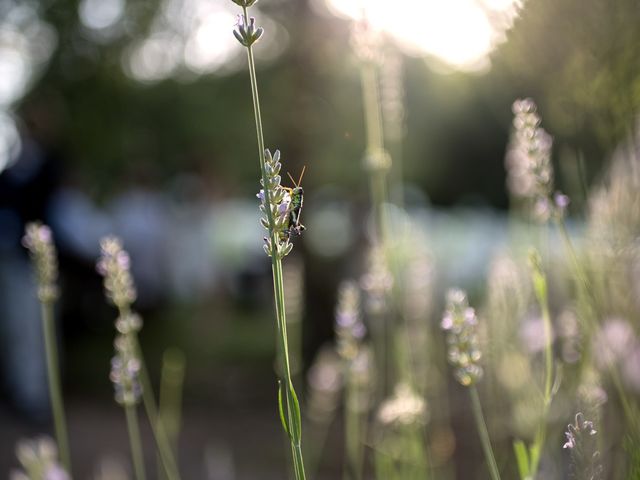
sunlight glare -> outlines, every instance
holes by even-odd
[[[325,0],[330,10],[337,15],[354,19],[362,17],[363,10],[373,26],[391,35],[407,53],[414,55],[432,55],[457,68],[464,70],[478,70],[486,67],[488,55],[493,48],[500,34],[490,21],[488,13],[512,14],[518,0],[396,0],[392,2],[385,0]]]

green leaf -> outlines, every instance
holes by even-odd
[[[289,382],[288,396],[291,416],[291,420],[293,424],[292,438],[296,444],[299,444],[301,437],[301,415],[299,403],[298,398],[291,382]]]
[[[513,446],[517,462],[519,474],[521,480],[526,480],[529,476],[531,474],[530,469],[530,464],[529,459],[528,450],[525,444],[522,440],[514,440]]]
[[[283,386],[281,381],[278,381],[278,402],[279,414],[280,418],[283,428],[289,437],[291,437],[290,430],[289,432],[288,424],[284,410],[283,403],[283,399],[282,390]]]

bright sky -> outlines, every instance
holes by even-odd
[[[486,67],[488,55],[499,40],[506,24],[514,18],[518,0],[330,0],[325,0],[328,8],[338,16],[355,19],[361,18],[363,10],[373,26],[390,34],[407,53],[414,55],[432,55],[457,68],[464,70],[478,70]],[[501,29],[496,24],[495,19],[501,20]]]

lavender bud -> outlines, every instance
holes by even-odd
[[[247,48],[251,46],[260,39],[264,31],[262,27],[256,27],[254,17],[250,17],[247,25],[244,15],[238,15],[238,20],[236,24],[236,28],[233,30],[233,34],[240,43]]]
[[[57,257],[53,239],[52,233],[49,227],[38,222],[33,222],[26,226],[25,233],[22,242],[25,247],[29,249],[31,258],[36,270],[38,287],[38,296],[41,302],[54,302],[58,297],[58,289],[56,284],[58,273]]]

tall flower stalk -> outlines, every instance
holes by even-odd
[[[364,345],[364,338],[366,334],[366,329],[362,321],[360,311],[360,291],[355,281],[345,281],[340,286],[338,293],[339,297],[335,315],[336,319],[335,326],[337,350],[342,360],[345,383],[345,408],[344,415],[345,461],[343,478],[354,480],[363,479],[364,467],[365,440],[367,431],[368,396],[370,379],[368,351]]]
[[[554,361],[552,340],[553,336],[552,325],[549,307],[546,276],[542,268],[540,255],[535,251],[531,251],[529,260],[534,291],[542,314],[544,343],[545,348],[544,353],[545,372],[544,377],[543,403],[539,426],[532,444],[528,448],[522,440],[515,440],[514,449],[518,465],[521,480],[535,479],[539,468],[540,459],[546,438],[546,426],[550,407],[554,394]]]
[[[558,230],[571,266],[577,299],[581,308],[582,326],[587,338],[596,330],[598,319],[598,304],[587,271],[579,259],[565,223],[565,212],[570,200],[566,195],[554,190],[554,174],[551,159],[553,138],[541,127],[541,118],[537,111],[537,106],[531,98],[515,100],[512,109],[514,114],[512,138],[506,161],[508,173],[508,186],[513,196],[533,203],[533,214],[541,222],[553,221]],[[636,428],[640,422],[625,392],[620,375],[615,366],[609,363],[608,370],[621,402],[626,419]],[[584,345],[584,357],[589,358],[589,345]]]
[[[27,225],[23,242],[24,246],[28,248],[36,270],[38,289],[38,297],[41,307],[41,313],[45,347],[49,393],[53,415],[55,433],[61,461],[65,469],[69,472],[71,466],[67,431],[59,369],[59,363],[55,330],[54,306],[58,297],[57,276],[58,272],[56,252],[51,231],[49,227],[38,222],[34,222]]]
[[[479,362],[482,356],[477,335],[478,320],[474,309],[469,306],[466,294],[462,290],[454,289],[448,292],[447,299],[447,306],[441,324],[442,329],[447,332],[448,354],[449,363],[454,367],[454,374],[456,379],[461,385],[468,387],[472,403],[472,410],[489,470],[492,480],[501,480],[483,413],[479,395],[475,384],[482,378],[483,369]]]
[[[388,200],[387,185],[387,176],[391,166],[391,157],[384,145],[384,134],[379,86],[378,69],[380,50],[379,34],[375,31],[365,17],[364,18],[355,24],[352,36],[352,43],[354,51],[360,62],[360,69],[366,138],[366,148],[364,160],[364,166],[369,175],[371,202],[372,200],[375,222],[376,241],[386,247],[388,239],[388,225],[386,214],[385,204]]]
[[[248,9],[254,5],[257,0],[231,0],[242,8],[242,14],[238,16],[238,22],[233,33],[237,40],[246,48],[247,54],[256,131],[262,188],[258,196],[261,201],[260,208],[262,214],[261,223],[268,232],[264,246],[266,254],[271,257],[278,342],[278,353],[280,384],[278,397],[280,414],[283,427],[289,438],[295,476],[296,480],[306,479],[301,443],[301,417],[299,404],[292,380],[287,330],[282,259],[291,252],[293,246],[290,241],[291,234],[300,230],[295,230],[296,225],[290,225],[295,206],[291,194],[280,185],[281,178],[280,152],[276,150],[273,155],[265,148],[253,46],[263,34],[263,29],[256,26],[254,18],[249,16]]]
[[[114,384],[116,401],[124,407],[129,435],[136,479],[141,480],[145,478],[144,462],[137,413],[137,405],[142,398],[166,475],[169,480],[179,480],[180,476],[165,427],[160,416],[138,338],[138,333],[142,325],[142,319],[132,311],[132,305],[136,298],[136,289],[130,273],[130,259],[118,238],[107,237],[101,240],[101,256],[97,266],[98,272],[103,276],[106,296],[118,309],[118,317],[115,324],[118,333],[114,344],[116,353],[112,360],[111,379]]]

